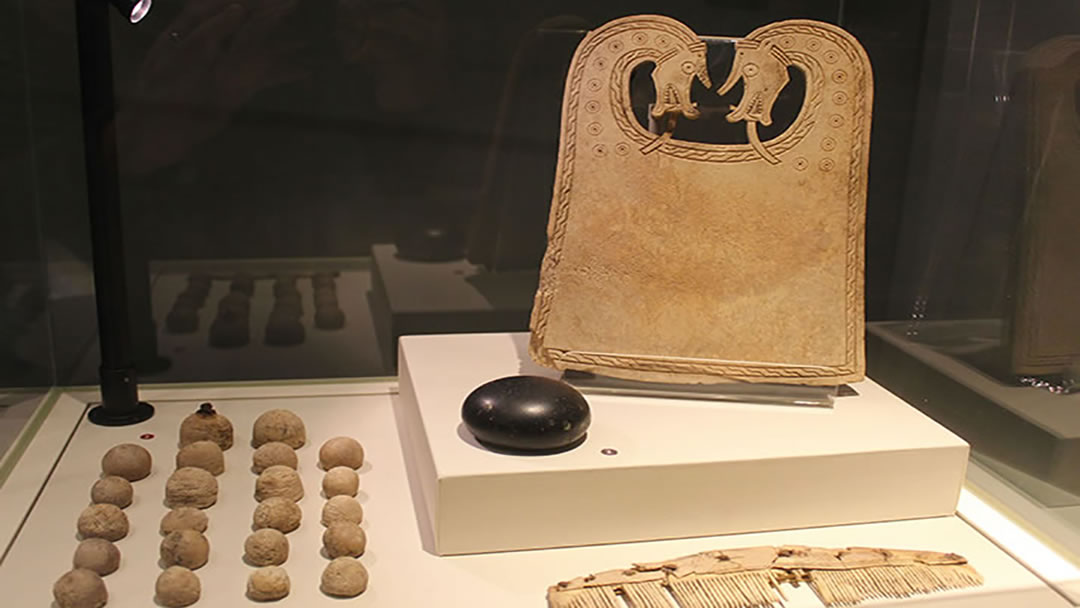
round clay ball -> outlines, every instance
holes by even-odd
[[[253,513],[253,522],[256,529],[265,528],[273,528],[284,533],[288,533],[298,528],[300,524],[302,515],[300,507],[291,500],[279,497],[273,497],[260,502]]]
[[[303,422],[297,415],[290,411],[281,409],[274,409],[261,414],[255,421],[253,429],[253,446],[257,448],[263,444],[276,441],[281,442],[295,449],[303,446],[306,441],[306,432]]]
[[[299,474],[293,469],[283,465],[274,465],[263,471],[256,480],[255,497],[259,502],[274,497],[280,497],[295,501],[299,501],[304,495],[303,487]]]
[[[363,554],[366,548],[366,534],[359,525],[345,522],[337,522],[327,527],[323,535],[323,544],[329,558],[348,557],[357,557]]]
[[[287,444],[280,442],[269,442],[258,447],[253,454],[253,471],[256,473],[261,473],[269,467],[277,465],[285,466],[296,470],[298,466],[298,459],[295,450]]]
[[[257,569],[249,577],[247,585],[247,597],[256,601],[272,601],[282,599],[290,593],[290,582],[285,569],[277,566],[269,566]]]
[[[322,481],[322,485],[325,496],[329,498],[340,495],[353,496],[357,495],[359,484],[359,478],[356,472],[350,468],[345,466],[338,466],[330,469],[324,476]]]
[[[143,447],[128,443],[115,446],[108,450],[102,459],[101,465],[103,473],[107,476],[112,475],[118,476],[130,481],[140,480],[148,476],[151,471],[152,459],[150,453]]]
[[[66,573],[57,580],[53,587],[53,595],[59,608],[100,608],[107,603],[108,596],[104,582],[99,574],[88,569],[77,568]]]
[[[120,508],[112,504],[93,504],[84,509],[78,518],[77,529],[82,538],[100,538],[110,541],[116,541],[122,539],[128,534],[129,528],[128,518]]]
[[[181,424],[180,431],[180,447],[199,441],[212,441],[223,450],[229,449],[233,444],[233,426],[227,417],[215,411],[213,405],[209,403],[203,403],[196,412],[187,416]]]
[[[197,575],[190,570],[181,566],[170,566],[159,575],[155,585],[156,599],[161,605],[171,608],[182,608],[193,604],[199,600],[201,593],[201,585]]]
[[[207,538],[201,533],[194,530],[187,529],[173,532],[167,535],[162,541],[160,547],[160,556],[163,563],[167,566],[181,566],[194,570],[206,564],[209,556],[209,544]]]
[[[339,495],[331,498],[326,502],[322,510],[321,519],[321,523],[325,526],[329,526],[334,523],[343,522],[355,524],[359,524],[363,519],[363,509],[359,502],[354,498],[347,496]]]
[[[255,566],[274,566],[283,564],[288,559],[289,551],[289,543],[285,535],[279,530],[271,528],[262,528],[254,532],[245,540],[244,547],[245,552],[244,556],[248,563]]]
[[[91,502],[101,504],[112,504],[122,509],[132,504],[134,495],[132,483],[122,477],[111,475],[98,480],[91,488]]]
[[[349,437],[335,437],[325,442],[320,449],[319,454],[320,464],[325,471],[338,466],[345,466],[355,470],[363,466],[364,450],[359,442]]]
[[[201,440],[183,446],[176,455],[176,468],[191,467],[200,468],[216,476],[224,472],[225,464],[223,450],[215,443],[208,440]]]
[[[90,538],[80,542],[74,554],[73,561],[74,568],[91,570],[101,576],[105,576],[118,570],[121,556],[117,547],[110,541],[100,538]]]
[[[168,507],[173,508],[187,506],[198,508],[207,508],[217,501],[218,485],[214,476],[204,469],[193,467],[184,467],[175,471],[168,479],[166,483],[166,495],[165,502]]]
[[[181,530],[194,530],[198,532],[205,532],[208,527],[208,516],[201,510],[191,507],[179,507],[169,511],[162,519],[160,525],[160,531],[162,535],[167,535],[173,532]]]
[[[354,597],[362,593],[366,590],[368,582],[368,573],[362,564],[356,559],[349,557],[340,557],[332,560],[322,574],[320,589],[328,595],[336,597]]]

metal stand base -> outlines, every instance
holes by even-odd
[[[151,404],[140,401],[133,409],[119,413],[111,411],[104,405],[98,405],[94,407],[89,411],[88,418],[92,423],[102,426],[107,426],[111,427],[120,426],[125,426],[138,423],[150,419],[154,414],[154,408]]]

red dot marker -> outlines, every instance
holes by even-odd
[[[138,436],[143,440],[149,440],[154,438],[156,436],[152,433],[145,433]]]

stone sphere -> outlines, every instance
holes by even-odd
[[[104,582],[97,573],[87,569],[77,568],[66,573],[57,580],[53,587],[53,595],[59,608],[102,608],[107,602],[108,596]]]
[[[98,480],[91,488],[91,503],[112,504],[122,509],[132,505],[134,493],[132,484],[122,477],[111,475]]]
[[[256,529],[265,528],[272,528],[287,534],[300,526],[302,514],[300,507],[293,501],[283,497],[273,497],[260,502],[253,513],[253,522]]]
[[[102,458],[101,467],[103,472],[106,476],[113,475],[121,477],[129,481],[137,481],[146,477],[151,473],[152,459],[150,453],[144,448],[135,444],[125,443],[110,448]]]
[[[356,472],[351,468],[344,466],[338,466],[330,469],[324,476],[322,482],[322,487],[325,495],[328,499],[339,495],[354,496],[357,494],[359,485],[359,478]]]
[[[332,560],[322,574],[320,588],[325,594],[336,597],[354,597],[362,593],[366,590],[368,582],[368,573],[362,564],[356,559],[349,557],[340,557]]]
[[[100,538],[110,541],[116,541],[122,539],[128,534],[129,528],[128,518],[120,508],[112,504],[94,504],[85,508],[78,518],[77,527],[79,533],[83,539],[92,538]]]
[[[234,439],[233,427],[229,419],[216,411],[211,403],[203,403],[196,412],[186,417],[181,424],[179,445],[182,447],[198,441],[212,441],[222,450],[227,450],[232,447]]]
[[[191,467],[200,468],[216,476],[224,472],[225,464],[223,450],[215,443],[208,440],[200,440],[183,446],[176,455],[176,468]]]
[[[366,535],[364,531],[359,525],[346,522],[337,522],[327,527],[323,535],[323,544],[329,558],[346,557],[357,557],[363,555],[366,548]]]
[[[360,443],[351,437],[335,437],[325,442],[320,449],[319,454],[320,464],[325,471],[338,466],[345,466],[355,470],[363,466],[364,456],[364,451]]]
[[[329,526],[334,523],[343,522],[355,524],[359,524],[363,519],[363,508],[355,498],[340,495],[330,498],[324,505],[321,516],[321,523],[325,526]]]
[[[100,538],[90,538],[80,542],[73,556],[73,565],[75,569],[86,569],[94,572],[101,576],[105,576],[114,572],[119,568],[121,555],[117,547],[110,541]]]
[[[208,516],[201,510],[191,507],[179,507],[169,511],[162,519],[160,525],[160,534],[167,535],[178,530],[194,530],[198,532],[205,532],[208,527]]]
[[[247,596],[251,599],[257,601],[273,601],[286,597],[290,591],[290,581],[285,569],[277,566],[270,566],[260,568],[249,575],[247,586]]]
[[[200,568],[207,563],[210,549],[207,538],[200,532],[189,529],[170,532],[162,541],[160,547],[160,556],[163,563],[167,566],[182,566],[192,570]]]
[[[281,442],[295,449],[303,446],[306,441],[306,431],[303,422],[297,415],[290,411],[282,409],[274,409],[263,413],[256,420],[253,427],[253,446],[257,448],[263,444],[276,441]]]
[[[269,467],[277,465],[285,466],[296,470],[298,466],[298,459],[295,450],[287,444],[280,442],[270,442],[259,446],[255,451],[253,455],[253,469],[255,473],[261,473]]]
[[[481,385],[466,397],[461,412],[463,423],[481,444],[498,449],[525,452],[549,452],[569,449],[578,446],[583,441],[591,420],[591,415],[587,401],[575,388],[564,382],[549,378],[534,376],[513,376],[499,379]]]
[[[184,467],[175,471],[168,479],[166,483],[166,495],[165,502],[168,507],[173,508],[187,506],[198,508],[207,508],[217,501],[218,485],[214,476],[204,469],[193,467]]]
[[[274,566],[283,564],[287,561],[289,553],[289,543],[286,536],[279,530],[272,528],[262,528],[250,534],[244,542],[245,557],[249,564],[256,566]]]
[[[261,472],[256,480],[255,495],[256,500],[261,501],[274,497],[281,497],[294,501],[298,501],[305,495],[299,474],[293,469],[283,465],[274,465]]]
[[[201,585],[197,575],[190,570],[181,566],[170,566],[161,573],[157,579],[155,587],[157,601],[162,605],[172,608],[182,608],[193,604],[199,600],[201,593]]]

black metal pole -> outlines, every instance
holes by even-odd
[[[139,401],[128,309],[128,298],[115,134],[115,109],[109,25],[109,5],[106,0],[75,0],[85,152],[94,277],[101,357],[100,376],[102,403],[90,410],[89,419],[94,423],[106,426],[122,426],[150,419],[154,411],[151,405]]]

